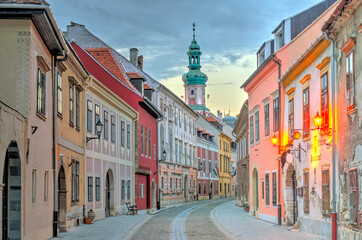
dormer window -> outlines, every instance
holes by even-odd
[[[264,62],[265,58],[265,48],[261,50],[258,54],[258,67]]]
[[[275,48],[276,46],[275,50],[277,50],[283,47],[284,45],[284,37],[283,28],[281,27],[275,34]]]

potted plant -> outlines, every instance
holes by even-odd
[[[95,214],[93,210],[91,208],[88,212],[87,217],[85,219],[85,223],[88,224],[92,224],[93,221],[95,217]]]
[[[245,204],[244,202],[243,207],[246,212],[249,212],[249,205],[246,203]]]

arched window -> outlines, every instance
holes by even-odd
[[[191,90],[191,95],[193,95],[194,94],[194,90]]]
[[[141,126],[141,154],[144,154],[144,136],[143,133],[144,135],[143,128],[143,123]]]

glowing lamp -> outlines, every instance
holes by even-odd
[[[295,139],[299,139],[301,137],[301,133],[299,131],[295,131],[293,134],[293,138]]]
[[[275,133],[271,140],[274,147],[275,146],[276,146],[278,142],[278,139],[275,135]]]
[[[322,123],[322,119],[320,115],[319,116],[319,112],[317,112],[317,114],[314,118],[314,123],[317,128],[319,128],[320,127]]]

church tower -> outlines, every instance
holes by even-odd
[[[182,79],[184,83],[185,91],[185,100],[186,104],[196,112],[203,114],[210,112],[210,110],[206,107],[205,100],[205,93],[206,83],[208,79],[207,75],[201,72],[200,68],[201,54],[200,47],[195,39],[195,23],[193,23],[193,40],[189,46],[189,50],[187,54],[189,58],[189,66],[188,64],[189,71],[182,76]]]

